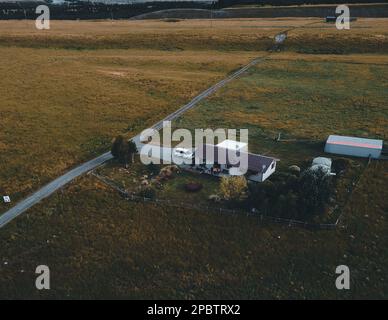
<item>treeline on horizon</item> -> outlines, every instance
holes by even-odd
[[[387,0],[348,0],[344,1],[338,0],[217,0],[217,6],[221,8],[242,5],[255,5],[270,6],[268,5],[276,6],[299,5],[309,5],[330,4],[344,4],[342,3],[350,4],[355,4],[378,3],[387,3]]]
[[[139,3],[125,4],[107,4],[103,3],[80,1],[72,1],[61,4],[49,5],[50,9],[50,15],[51,19],[67,19],[71,20],[80,19],[121,19],[128,18],[155,11],[177,8],[189,8],[208,9],[212,8],[212,3],[189,2],[185,1],[179,2],[171,1]],[[0,19],[34,19],[38,16],[35,12],[36,8],[39,4],[47,5],[47,2],[33,2],[11,3],[8,2],[0,3]]]
[[[137,3],[128,3],[124,4],[112,3],[113,4],[73,0],[60,4],[49,4],[44,1],[38,2],[34,1],[14,2],[0,2],[0,20],[11,19],[35,19],[38,15],[35,11],[38,4],[45,4],[50,6],[50,15],[52,19],[121,19],[130,18],[139,15],[162,10],[173,9],[219,9],[241,5],[261,5],[265,6],[270,5],[277,6],[292,5],[315,4],[337,4],[340,0],[243,0],[216,0],[212,2],[207,0],[203,2],[199,1],[157,1]],[[382,0],[347,0],[346,3],[382,3],[387,2]]]

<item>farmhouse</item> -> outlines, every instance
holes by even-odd
[[[195,166],[200,170],[206,173],[219,176],[237,175],[239,171],[246,176],[248,180],[259,182],[265,181],[271,174],[275,172],[277,159],[247,152],[244,146],[233,144],[229,141],[216,145],[206,144],[202,144],[197,147],[195,151]],[[239,148],[224,148],[229,145],[230,146],[238,146],[242,147],[243,151],[240,151]],[[241,163],[240,159],[246,159],[246,167]]]
[[[353,156],[358,157],[370,157],[375,159],[380,158],[382,152],[383,146],[383,141],[381,140],[360,138],[355,137],[332,135],[330,135],[326,142],[325,148],[325,152],[329,153],[345,155]]]

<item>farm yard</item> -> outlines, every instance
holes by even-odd
[[[322,23],[319,19],[307,19],[314,25],[303,27],[306,19],[277,19],[243,19],[214,21],[196,20],[171,22],[161,21],[117,21],[111,22],[53,21],[50,33],[40,34],[24,21],[0,22],[0,52],[2,59],[0,85],[0,192],[10,194],[14,203],[75,165],[109,149],[113,138],[119,134],[130,137],[178,108],[200,92],[256,57],[266,55],[275,34],[282,30],[301,27],[290,32],[283,52],[275,53],[173,123],[176,128],[249,128],[250,151],[279,158],[279,173],[285,173],[291,164],[305,167],[314,157],[323,156],[324,140],[332,133],[387,139],[388,99],[388,19],[359,19],[348,32],[338,33],[334,26]],[[367,167],[367,159],[346,158],[352,165],[351,177],[356,176],[361,168],[366,167],[343,212],[340,226],[336,230],[316,231],[258,222],[255,218],[126,201],[114,190],[91,175],[82,176],[0,230],[0,298],[151,298],[212,299],[386,298],[388,294],[386,249],[388,244],[387,201],[388,163],[374,160]],[[211,177],[184,173],[167,181],[157,195],[162,198],[200,203],[219,188],[219,182]],[[97,170],[128,190],[137,186],[150,169],[135,163],[125,169],[112,162]],[[36,291],[31,279],[38,264],[48,264],[52,272],[52,290],[42,292]],[[352,291],[338,291],[335,287],[335,267],[341,264],[347,264],[352,270]],[[183,188],[189,181],[204,185],[198,193],[187,193]],[[10,206],[0,203],[0,213]],[[280,131],[281,141],[274,140]]]
[[[262,214],[268,219],[284,218],[284,224],[290,223],[294,220],[308,224],[317,228],[335,228],[336,221],[340,216],[355,183],[361,176],[366,165],[366,161],[356,161],[338,157],[334,160],[332,171],[338,175],[331,179],[330,189],[331,197],[331,203],[319,214],[309,211],[305,214],[293,207],[288,198],[283,199],[284,194],[290,197],[292,192],[293,201],[297,201],[297,197],[306,197],[303,191],[299,196],[299,190],[303,185],[303,174],[294,171],[287,168],[276,172],[265,183],[247,182],[241,193],[241,199],[225,199],[222,178],[204,173],[188,166],[182,167],[173,164],[155,165],[143,165],[137,156],[128,168],[113,160],[93,171],[92,175],[102,183],[116,191],[129,201],[154,202],[167,206],[172,206],[182,210],[187,209],[196,209],[202,211],[232,213],[244,215],[252,215],[262,219]],[[302,173],[311,166],[311,162],[306,161],[302,166]],[[295,202],[294,206],[300,207],[303,205]],[[270,201],[265,202],[263,197]]]
[[[217,179],[207,178],[194,173],[186,172],[174,165],[155,166],[155,169],[151,169],[150,166],[144,166],[138,158],[135,163],[131,164],[130,168],[126,169],[115,162],[111,162],[104,166],[95,170],[97,174],[107,178],[115,184],[119,188],[131,194],[143,196],[147,198],[151,198],[156,197],[162,200],[169,200],[196,204],[207,203],[207,197],[216,191],[218,184]],[[189,183],[197,183],[202,185],[203,187],[199,192],[191,193],[185,191],[185,185]],[[143,195],[141,191],[146,190],[151,187],[156,191],[156,195]],[[172,167],[172,170],[164,171],[160,172],[163,167],[168,169]]]

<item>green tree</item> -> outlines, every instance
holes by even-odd
[[[128,142],[126,141],[124,141],[120,144],[119,149],[119,153],[118,158],[119,162],[123,164],[126,167],[128,167],[129,157],[130,155]]]
[[[114,158],[119,158],[119,153],[120,147],[124,141],[124,140],[123,136],[119,135],[114,140],[112,144],[111,151],[112,154]]]
[[[299,191],[299,195],[301,207],[301,211],[302,209],[306,215],[319,214],[323,212],[326,205],[329,199],[331,192],[331,176],[327,175],[323,170],[320,169],[316,170],[307,170],[302,174],[300,178]]]
[[[136,144],[132,141],[131,140],[129,141],[125,140],[122,136],[117,136],[119,137],[116,137],[112,144],[111,152],[114,158],[127,167],[129,162],[134,162],[134,157],[137,152],[138,152]]]
[[[137,148],[136,143],[131,140],[129,141],[128,142],[128,148],[129,156],[131,160],[132,164],[134,162],[134,158],[135,154],[139,153]]]

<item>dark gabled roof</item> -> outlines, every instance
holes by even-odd
[[[218,147],[216,145],[206,144],[201,144],[196,148],[195,152],[195,156],[201,161],[212,160],[212,162],[220,164],[225,164],[234,167],[240,166],[239,165],[238,159],[244,156],[247,156],[248,162],[248,169],[255,172],[260,173],[266,172],[272,163],[278,160],[273,158],[251,153],[243,152],[236,151]]]

